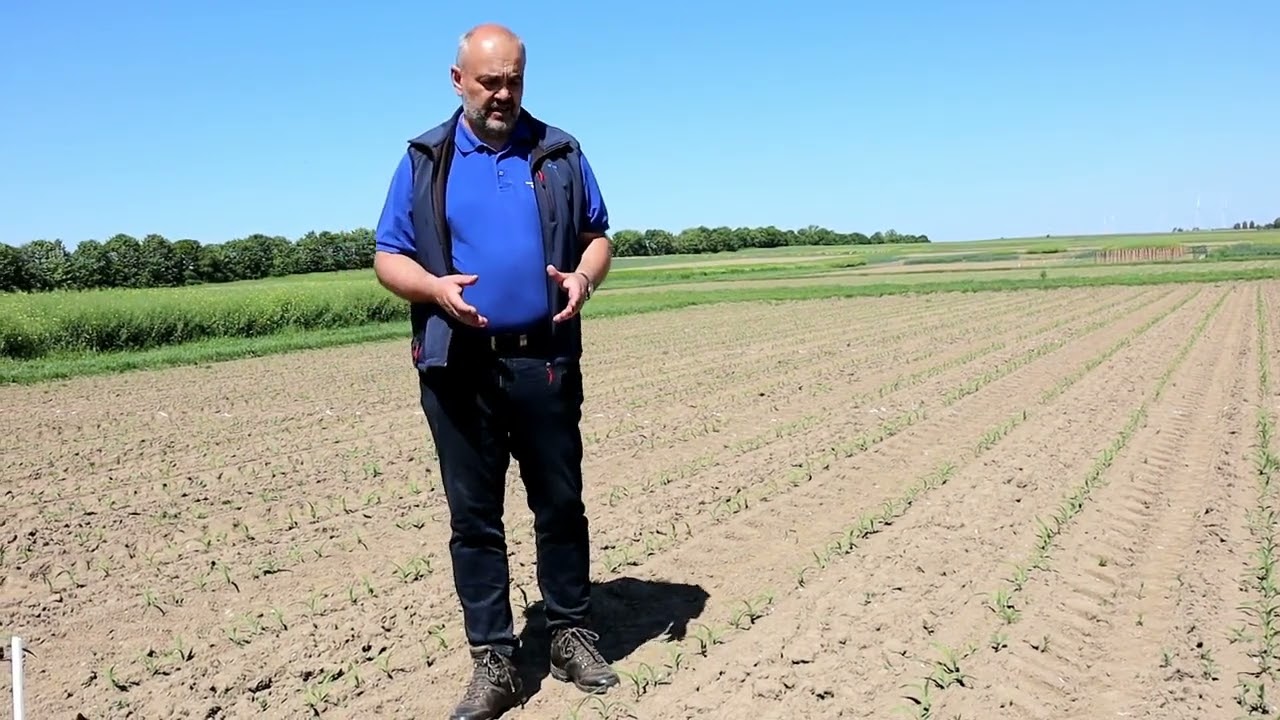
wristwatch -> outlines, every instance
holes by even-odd
[[[586,294],[584,300],[590,300],[594,291],[594,285],[589,276],[580,271],[576,272],[583,277],[587,284]]]

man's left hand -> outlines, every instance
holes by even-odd
[[[557,323],[573,318],[579,313],[588,295],[588,279],[580,272],[564,273],[551,265],[547,265],[547,274],[568,294],[568,302],[566,308],[553,318]]]

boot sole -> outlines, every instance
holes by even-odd
[[[516,699],[500,705],[494,709],[494,713],[488,717],[495,718],[501,718],[505,716],[509,713],[518,708],[523,709],[527,701],[521,697],[521,699]],[[451,715],[449,719],[454,720],[459,716]]]
[[[605,686],[596,686],[584,685],[570,679],[567,673],[553,666],[550,669],[551,676],[558,681],[573,684],[576,688],[582,692],[593,695],[598,695],[607,693],[609,689],[618,685],[617,681]]]

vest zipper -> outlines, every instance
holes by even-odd
[[[531,158],[531,179],[535,186],[537,200],[553,224],[557,219],[555,202],[546,184],[545,174],[541,170],[544,160],[553,151],[558,149],[560,145],[536,150]],[[554,320],[560,289],[548,279],[548,296],[550,312],[547,321],[550,332],[554,335],[556,329]],[[543,227],[543,238],[544,260],[546,265],[554,265],[551,251],[554,244],[551,227]]]

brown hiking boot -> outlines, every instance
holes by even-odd
[[[450,720],[492,720],[501,716],[504,712],[520,703],[522,685],[514,663],[510,658],[487,647],[470,649],[473,662],[473,675],[462,699],[449,716]]]
[[[570,628],[555,631],[552,635],[551,646],[551,675],[558,680],[571,682],[581,691],[593,694],[605,693],[610,687],[619,684],[619,677],[601,655],[595,644],[600,638],[597,634],[582,628]]]

